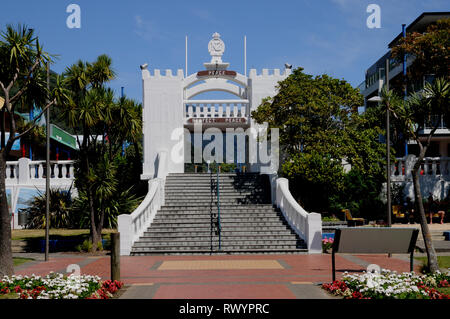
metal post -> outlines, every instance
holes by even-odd
[[[334,282],[336,280],[335,267],[335,253],[333,248],[332,255],[332,281]]]
[[[387,163],[387,173],[386,171],[387,177],[387,219],[388,227],[391,227],[392,224],[391,219],[391,188],[390,190],[391,182],[391,177],[390,154],[390,112],[387,107],[386,114],[386,141]],[[389,91],[389,57],[386,61],[386,90]]]
[[[50,177],[51,173],[50,164],[50,108],[48,107],[46,111],[46,219],[45,226],[46,224],[45,233],[45,261],[49,261],[49,226],[50,220],[49,216],[50,194]],[[49,95],[50,85],[49,87],[50,77],[49,62],[47,62],[47,96]],[[49,103],[48,97],[47,98],[47,103]]]
[[[115,280],[120,281],[120,233],[111,233],[111,280],[113,281]]]
[[[406,102],[407,94],[407,76],[406,78],[407,72],[407,62],[406,53],[403,57],[403,74],[404,92],[404,99]],[[407,37],[406,36],[406,24],[402,24],[402,30],[403,38]],[[408,156],[408,143],[409,142],[405,141],[405,156]]]
[[[218,216],[218,226],[219,244],[219,250],[221,250],[221,229],[220,210],[220,175],[219,177],[220,166],[217,166],[217,198]]]

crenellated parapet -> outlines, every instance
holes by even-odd
[[[177,79],[181,80],[184,79],[184,73],[182,69],[179,69],[175,72],[171,69],[162,70],[158,69],[153,69],[152,73],[150,70],[146,69],[142,71],[142,77],[144,80],[147,79],[166,79],[164,78],[173,79]]]
[[[256,69],[250,69],[249,74],[249,78],[266,78],[270,79],[277,78],[283,79],[290,75],[292,71],[291,69],[287,69],[287,68],[282,71],[279,68],[271,69],[264,68],[264,70],[263,68],[259,74]]]

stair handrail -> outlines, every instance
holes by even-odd
[[[164,193],[165,179],[167,174],[165,170],[165,164],[167,161],[167,152],[159,152],[157,158],[158,164],[157,171],[154,178],[149,181],[148,191],[146,196],[139,206],[130,214],[122,214],[118,216],[118,231],[120,234],[120,255],[130,255],[132,246],[152,223],[155,217],[157,212],[164,203]]]
[[[218,227],[219,245],[219,250],[221,250],[221,226],[220,207],[220,175],[219,177],[220,170],[220,166],[217,166],[217,199],[218,217]]]
[[[211,168],[210,170],[209,160],[207,163],[208,170],[207,173],[209,173],[210,177],[210,246],[211,254],[213,251],[213,234],[214,224],[213,205],[214,198],[213,193],[213,174]]]
[[[322,226],[321,215],[316,213],[309,213],[304,209],[299,204],[293,197],[289,189],[289,181],[285,178],[278,178],[276,181],[276,204],[283,214],[286,220],[293,229],[306,243],[309,253],[322,253]]]

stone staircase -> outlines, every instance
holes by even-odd
[[[446,253],[450,252],[450,241],[446,240],[445,239],[444,234],[444,230],[430,230],[432,240],[436,253]],[[425,253],[426,251],[424,242],[422,232],[420,231],[416,245],[416,247],[420,252]]]
[[[166,178],[165,193],[165,205],[161,207],[151,225],[133,246],[131,255],[172,254],[204,254],[275,253],[288,253],[307,252],[305,244],[290,228],[279,211],[273,208],[270,199],[270,185],[266,176],[252,173],[239,174],[221,173],[219,178],[220,216],[220,223],[221,227],[220,238],[221,245],[219,251],[219,237],[217,197],[217,174],[171,174]]]

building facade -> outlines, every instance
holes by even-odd
[[[208,48],[211,58],[210,62],[204,63],[205,69],[192,74],[186,74],[180,69],[175,73],[166,69],[163,75],[159,69],[149,70],[148,65],[141,66],[143,85],[143,120],[144,142],[144,157],[142,179],[150,179],[154,177],[158,163],[157,158],[159,152],[166,151],[168,154],[167,173],[184,173],[187,163],[201,163],[205,161],[226,162],[220,158],[205,158],[205,136],[217,133],[215,139],[222,132],[222,141],[224,146],[227,135],[248,135],[250,131],[255,132],[258,126],[251,120],[251,112],[259,106],[263,98],[276,95],[276,84],[291,74],[291,69],[286,67],[282,72],[278,69],[264,69],[259,74],[255,69],[251,69],[248,76],[229,69],[229,63],[223,62],[222,57],[225,50],[225,45],[218,33],[214,33],[213,37],[209,43]],[[205,92],[224,92],[233,95],[236,99],[209,99],[201,100],[196,98]],[[257,171],[261,169],[259,160],[249,160],[249,154],[248,145],[242,148],[244,161],[250,171]],[[193,146],[202,151],[192,155],[191,148],[198,136],[204,138]],[[222,152],[219,145],[212,153],[226,153],[226,146]],[[233,163],[244,164],[233,156]],[[238,149],[240,147],[233,146],[228,148]],[[232,145],[237,143],[233,140]]]
[[[437,199],[443,200],[449,196],[450,184],[450,123],[445,123],[443,116],[436,116],[434,120],[439,123],[438,129],[433,136],[421,169],[421,190],[426,198],[430,192]],[[391,60],[391,54],[389,50],[365,71],[365,80],[358,86],[364,97],[366,110],[379,102],[372,98],[379,96],[383,87],[386,83],[386,62],[389,58],[389,77],[390,89],[395,84],[403,84],[407,94],[419,91],[424,87],[425,83],[434,81],[434,74],[426,74],[421,78],[405,81],[407,72],[414,60],[414,56],[407,56],[401,61]],[[404,195],[413,198],[413,188],[411,172],[414,156],[418,156],[419,148],[414,141],[406,141],[401,145],[393,145],[396,151],[397,158],[392,167],[392,182],[404,185]],[[450,12],[430,12],[421,14],[409,26],[404,25],[401,33],[388,44],[388,50],[393,48],[403,36],[409,33],[416,32],[423,33],[429,25],[439,20],[450,18]],[[421,133],[424,139],[431,129],[425,125]]]

